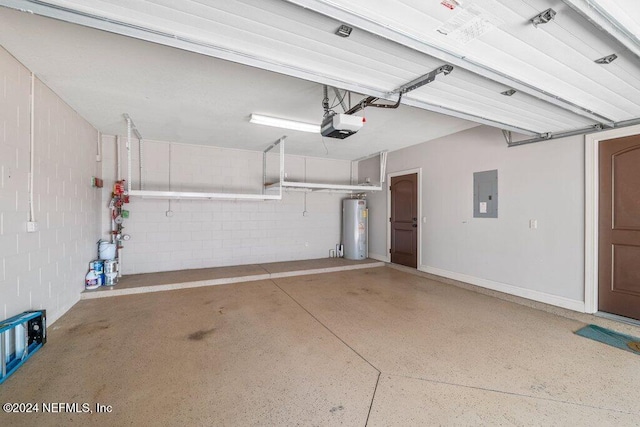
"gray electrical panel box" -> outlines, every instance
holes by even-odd
[[[488,171],[476,172],[473,174],[474,182],[474,192],[473,190],[474,198],[474,209],[473,207],[474,218],[498,218],[498,170],[490,170]]]

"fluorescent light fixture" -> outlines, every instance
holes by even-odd
[[[305,132],[316,133],[320,133],[320,125],[313,124],[290,120],[255,114],[252,113],[250,117],[250,123],[282,128],[296,130]]]

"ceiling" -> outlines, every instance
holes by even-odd
[[[123,133],[122,113],[128,112],[145,138],[259,150],[284,132],[247,123],[250,112],[318,123],[322,116],[322,84],[394,101],[398,99],[397,88],[445,64],[454,66],[450,75],[439,74],[434,81],[404,95],[398,110],[367,108],[362,113],[368,118],[363,130],[345,140],[335,140],[294,131],[284,131],[289,137],[288,152],[351,159],[386,149],[393,150],[463,130],[481,123],[531,136],[552,135],[635,123],[640,116],[640,3],[630,0],[457,0],[395,0],[374,3],[364,0],[241,0],[231,1],[195,0],[176,2],[167,0],[57,1],[0,0],[0,5],[34,12],[29,14],[0,9],[0,43],[11,52],[97,128],[106,133]],[[529,20],[550,7],[557,13],[554,20],[534,27]],[[342,22],[355,28],[347,39],[333,34]],[[594,60],[616,53],[617,59],[608,65],[596,64]],[[500,93],[510,89],[517,91],[510,97]],[[353,94],[353,103],[362,97]]]

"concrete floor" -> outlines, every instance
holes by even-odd
[[[113,405],[113,412],[97,414],[44,413],[0,416],[1,425],[147,425],[346,425],[350,426],[467,425],[640,425],[640,356],[573,335],[584,323],[390,268],[382,267],[366,269],[81,301],[49,329],[49,342],[0,388],[0,402],[70,402]]]

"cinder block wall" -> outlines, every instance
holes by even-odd
[[[31,90],[30,71],[5,50],[0,47],[0,100],[0,311],[3,319],[29,309],[47,309],[49,323],[54,321],[78,301],[84,286],[84,277],[90,260],[95,257],[96,249],[95,243],[100,236],[100,191],[91,187],[90,177],[100,175],[100,169],[96,159],[98,132],[36,77],[35,83],[34,182],[34,212],[39,231],[27,234],[30,206],[29,198]]]
[[[349,195],[333,193],[305,193],[288,191],[280,201],[186,200],[166,200],[133,198],[127,208],[131,213],[124,223],[125,232],[131,235],[131,241],[125,242],[122,254],[122,271],[128,274],[329,257],[329,252],[341,240],[341,201]],[[263,174],[261,152],[144,140],[143,145],[143,175],[144,190],[161,190],[242,193],[261,193]],[[349,161],[286,155],[285,171],[289,180],[349,184],[351,174],[357,174]],[[105,136],[103,140],[104,171],[105,184],[112,184],[116,177],[116,152],[115,137]],[[132,142],[132,189],[139,189],[140,182],[138,142]],[[268,158],[268,179],[277,182],[279,167],[278,155],[274,154]],[[124,139],[120,141],[122,177],[127,177],[127,163]],[[103,232],[106,240],[110,222],[106,207],[103,213]],[[102,205],[107,207],[111,189],[105,188]],[[169,209],[173,216],[166,216]]]

